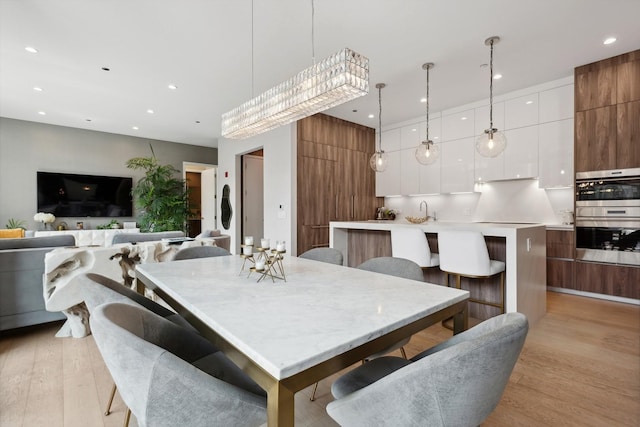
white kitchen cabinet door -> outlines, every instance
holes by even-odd
[[[400,187],[402,195],[419,194],[419,186],[420,182],[419,171],[420,164],[415,157],[415,147],[400,150],[400,166],[401,170]]]
[[[474,189],[474,154],[475,146],[473,137],[449,141],[441,144],[441,193],[464,192],[472,192]]]
[[[400,146],[401,149],[415,148],[421,142],[424,137],[424,130],[425,126],[423,122],[410,125],[404,126],[399,130],[401,131]]]
[[[441,161],[442,157],[440,156],[435,163],[428,165],[422,165],[420,163],[418,167],[419,171],[419,194],[437,194],[441,192]],[[437,144],[440,149],[441,149],[442,144]]]
[[[505,129],[512,129],[535,125],[538,124],[538,93],[534,93],[529,95],[509,100],[505,102]]]
[[[569,187],[573,185],[573,159],[574,137],[574,122],[572,118],[546,123],[539,125],[540,138],[539,139],[539,188]]]
[[[504,153],[504,179],[510,179],[533,178],[538,177],[538,125],[525,127],[505,131],[505,135],[507,139],[507,146]]]
[[[504,179],[504,172],[505,154],[504,152],[494,158],[484,157],[479,154],[475,148],[475,140],[474,143],[475,169],[475,182],[484,182],[502,180]]]
[[[376,172],[376,196],[381,197],[401,194],[401,176],[400,151],[385,151],[388,161],[387,169],[383,172]]]
[[[442,130],[441,141],[449,141],[474,136],[474,110],[470,109],[457,113],[446,115],[442,117]]]
[[[572,118],[574,114],[574,85],[570,84],[545,91],[539,93],[539,122],[544,123],[552,121],[562,120]]]
[[[475,130],[474,134],[477,136],[483,134],[485,130],[489,128],[490,122],[489,104],[481,107],[475,108]],[[493,103],[493,126],[501,131],[505,131],[504,114],[504,102]]]
[[[382,132],[382,137],[381,144],[382,150],[386,152],[393,151],[397,151],[401,149],[401,128],[396,128],[394,129],[386,130]],[[378,147],[378,141],[376,138],[376,150]],[[376,132],[376,137],[378,137],[377,130]]]

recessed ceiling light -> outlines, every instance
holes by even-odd
[[[440,137],[436,136],[432,139],[440,139],[438,138]]]
[[[374,118],[374,114],[370,114],[369,113],[368,118]]]
[[[38,50],[35,48],[30,46],[26,46],[28,47],[25,47],[25,50],[30,53],[38,53]]]
[[[154,114],[154,110],[150,109],[149,110],[148,108],[147,113],[152,114]]]
[[[610,38],[606,38],[603,42],[604,45],[607,45],[615,43],[617,39],[614,37],[608,37]]]
[[[134,130],[138,130],[140,128],[137,126],[132,126],[133,131]]]
[[[422,103],[426,103],[427,99],[426,101],[426,97],[425,99],[424,97],[420,99],[421,104]]]
[[[410,129],[413,131],[411,132],[415,132],[418,130],[415,128]]]
[[[533,104],[533,101],[529,100],[527,101],[526,102],[527,105]]]
[[[38,114],[41,115],[46,115],[46,112],[42,111],[39,111]]]
[[[168,88],[172,90],[176,90],[178,87],[174,84],[170,84],[169,83]]]
[[[33,87],[33,90],[38,92],[42,92],[44,90],[40,87]]]
[[[468,117],[461,117],[461,121],[462,119],[463,121],[468,119],[466,118]]]
[[[496,73],[498,74],[494,74],[493,79],[496,80],[501,79],[503,77],[502,74]]]

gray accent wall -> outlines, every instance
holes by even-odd
[[[182,170],[183,161],[217,165],[218,157],[218,149],[214,148],[163,141],[32,122],[0,117],[0,228],[4,228],[8,218],[24,220],[28,229],[36,229],[36,224],[32,217],[37,213],[36,172],[42,171],[134,177],[134,185],[143,174],[139,171],[134,171],[127,168],[125,162],[130,158],[151,156],[150,145],[152,145],[156,156],[162,164],[172,164],[177,170]],[[70,228],[75,228],[77,221],[83,221],[85,229],[93,229],[98,225],[108,223],[111,218],[58,218],[54,224],[65,221]],[[121,221],[132,221],[136,218],[117,218]]]

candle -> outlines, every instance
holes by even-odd
[[[251,236],[245,236],[244,243],[246,245],[253,245],[253,237]]]
[[[283,252],[285,249],[284,242],[282,243],[277,243],[276,247],[276,251],[281,252]]]
[[[246,245],[242,248],[243,254],[244,255],[252,255],[252,251],[253,247],[250,245]]]
[[[261,247],[267,249],[271,248],[270,247],[270,239],[266,238],[262,238],[261,241]]]
[[[265,264],[264,260],[260,259],[261,260],[256,260],[255,265],[255,269],[258,270],[263,270],[265,265]]]

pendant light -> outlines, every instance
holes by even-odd
[[[370,165],[372,169],[376,172],[383,172],[387,168],[388,162],[388,157],[384,153],[381,146],[382,134],[382,129],[381,120],[382,110],[381,91],[386,85],[383,83],[379,83],[374,86],[378,89],[379,95],[379,120],[378,143],[378,150],[371,156],[370,161]]]
[[[493,46],[501,40],[498,36],[494,36],[485,40],[485,45],[490,46],[490,111],[490,121],[489,128],[485,130],[483,134],[476,140],[476,149],[481,156],[486,157],[495,157],[502,153],[505,150],[507,141],[505,135],[493,126]]]
[[[432,142],[429,137],[429,70],[434,67],[434,63],[426,63],[422,65],[422,69],[426,71],[427,76],[426,83],[426,131],[425,140],[415,149],[415,156],[418,162],[423,165],[429,165],[434,163],[438,159],[441,149]]]

